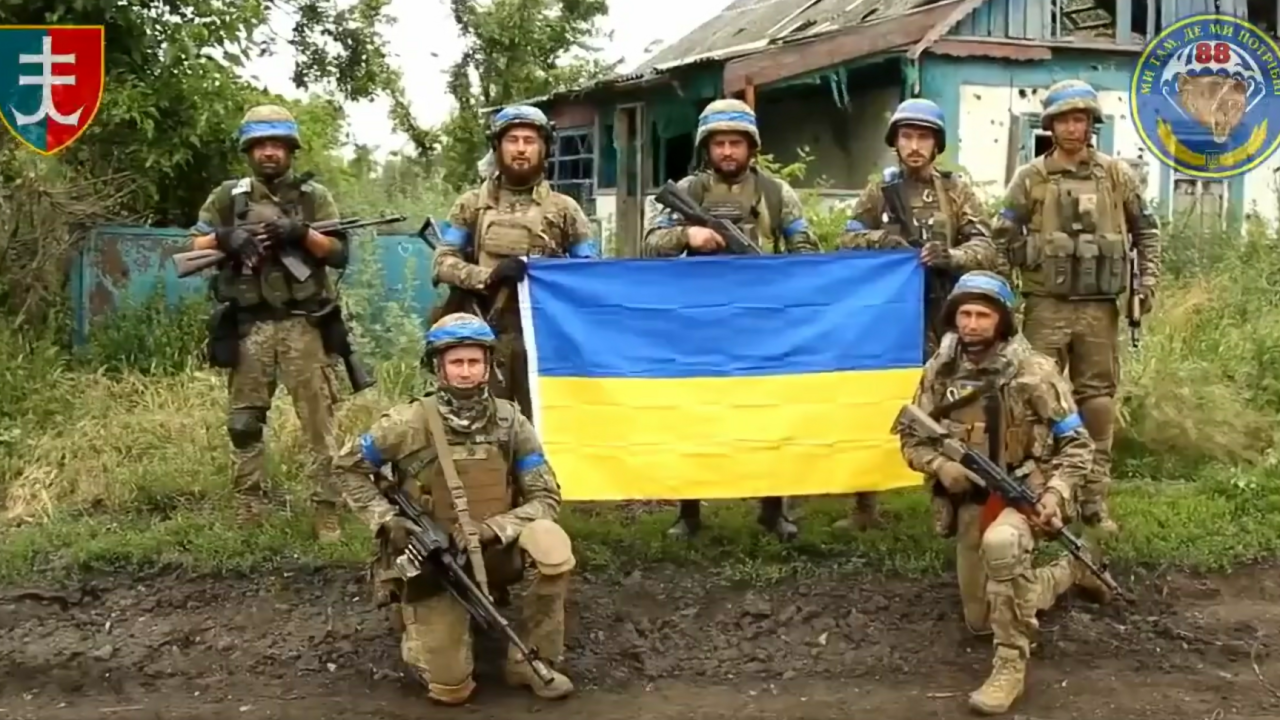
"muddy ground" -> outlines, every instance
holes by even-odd
[[[568,670],[583,692],[566,703],[548,704],[500,686],[497,644],[481,643],[480,691],[469,707],[447,710],[427,705],[420,688],[402,674],[396,640],[383,612],[373,610],[362,574],[354,570],[283,573],[254,580],[172,577],[102,579],[80,591],[55,595],[9,589],[0,605],[0,719],[75,720],[273,718],[320,720],[552,717],[562,720],[733,718],[842,720],[872,712],[878,720],[919,720],[967,717],[963,696],[982,682],[989,666],[990,644],[968,636],[958,621],[952,578],[924,581],[855,577],[800,581],[771,588],[712,587],[688,571],[654,569],[619,581],[580,577],[571,603]],[[1047,616],[1029,676],[1027,694],[1012,715],[1027,720],[1172,718],[1206,720],[1280,717],[1280,569],[1256,566],[1229,576],[1131,579],[1142,595],[1134,607],[1101,607],[1070,597]]]

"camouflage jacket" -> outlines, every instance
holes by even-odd
[[[1028,262],[1029,236],[1058,228],[1042,228],[1047,187],[1056,176],[1076,177],[1082,174],[1092,174],[1107,185],[1102,194],[1113,199],[1119,209],[1123,226],[1115,229],[1133,237],[1142,288],[1153,291],[1158,284],[1161,272],[1161,245],[1159,221],[1151,211],[1142,193],[1142,184],[1129,164],[1090,148],[1087,155],[1087,168],[1064,163],[1051,153],[1019,168],[1007,189],[993,231],[993,238],[1003,265],[1023,271],[1025,285]],[[1024,291],[1030,293],[1034,291],[1024,287]]]
[[[773,240],[775,231],[780,234],[787,253],[820,253],[820,248],[809,227],[800,198],[792,187],[783,180],[768,175],[764,181],[775,183],[780,191],[779,218],[768,218],[757,223],[751,220],[747,208],[754,209],[757,215],[768,215],[765,190],[754,182],[755,197],[738,197],[746,183],[727,184],[711,171],[703,171],[679,180],[678,186],[696,200],[702,198],[704,207],[712,203],[714,195],[734,198],[742,208],[734,222],[744,229],[744,233],[763,245],[770,244],[761,240]],[[647,221],[642,243],[642,255],[653,257],[678,257],[687,250],[687,223],[676,213],[662,206],[650,197],[645,214]]]
[[[921,182],[908,179],[905,183],[914,220],[929,226],[930,240],[939,242],[952,250],[953,265],[950,269],[957,274],[975,270],[999,271],[998,255],[991,239],[991,230],[983,204],[966,179],[933,168],[929,182]],[[883,188],[887,178],[883,176],[870,181],[856,202],[839,243],[841,249],[909,247],[904,229],[896,222],[889,220]]]
[[[433,262],[433,280],[472,291],[483,290],[492,267],[505,256],[533,256],[597,258],[601,255],[600,245],[583,210],[573,198],[554,191],[545,179],[530,188],[515,190],[502,185],[499,175],[494,175],[479,187],[466,192],[457,199],[448,215],[449,228],[444,235]],[[496,242],[492,236],[495,226],[506,227],[506,220],[532,225],[522,248],[518,243]]]
[[[998,440],[1006,466],[1017,466],[1031,460],[1036,471],[1033,490],[1055,489],[1064,501],[1071,501],[1073,489],[1082,483],[1092,464],[1093,444],[1082,423],[1069,386],[1052,359],[1032,349],[1022,336],[1001,344],[978,364],[959,351],[957,335],[950,333],[943,339],[940,350],[926,363],[913,403],[926,412],[965,396],[987,383],[996,388],[1005,436]],[[991,458],[991,439],[985,437],[984,401],[978,400],[938,419],[955,435],[968,442],[973,449]],[[901,449],[909,467],[930,477],[945,457],[935,443],[921,436],[913,427],[901,427]]]
[[[366,433],[349,441],[334,459],[334,473],[345,498],[357,515],[375,531],[397,512],[382,494],[374,476],[382,467],[389,467],[398,482],[416,481],[439,471],[439,463],[423,411],[423,398],[391,408],[381,416]],[[532,425],[512,402],[494,398],[494,409],[487,424],[473,433],[461,433],[446,425],[448,444],[469,446],[473,443],[494,442],[503,455],[512,459],[509,468],[521,504],[506,512],[489,517],[484,522],[491,527],[504,544],[514,541],[528,524],[538,519],[557,520],[561,501],[561,492],[555,475]]]

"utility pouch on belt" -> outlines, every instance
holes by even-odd
[[[240,334],[235,304],[223,303],[217,306],[209,317],[208,324],[207,358],[211,367],[232,369],[238,364]]]

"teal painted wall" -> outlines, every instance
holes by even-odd
[[[1025,62],[980,58],[960,58],[926,55],[920,60],[920,78],[921,96],[937,102],[948,117],[948,146],[958,148],[960,142],[960,94],[962,85],[987,85],[995,87],[1035,87],[1046,88],[1058,81],[1068,79],[1084,79],[1100,91],[1129,92],[1138,56],[1055,49],[1052,61]],[[1228,219],[1241,222],[1244,211],[1244,182],[1242,176],[1228,180]],[[1163,208],[1169,208],[1174,172],[1167,166],[1160,164],[1157,195]]]

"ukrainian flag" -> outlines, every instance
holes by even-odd
[[[920,376],[923,350],[924,273],[915,251],[886,250],[812,255],[623,260],[534,260],[520,291],[536,427],[562,486],[564,499],[582,501],[651,499],[736,498],[879,491],[920,483],[907,467],[890,429],[901,406],[911,400]]]

